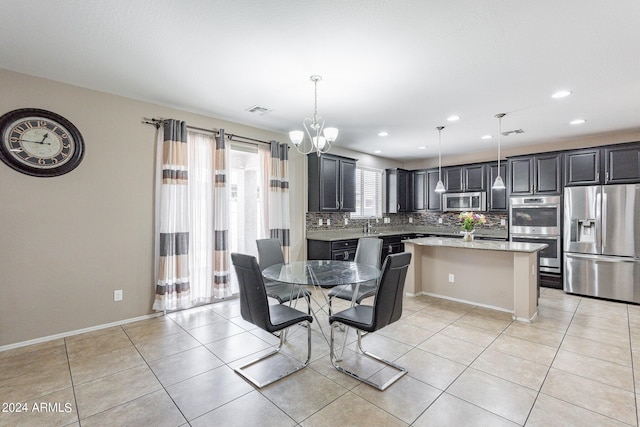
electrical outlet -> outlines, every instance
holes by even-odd
[[[114,290],[114,301],[122,301],[123,299],[123,290]]]
[[[455,274],[449,274],[448,279],[450,283],[454,283],[455,282],[454,275]]]
[[[332,225],[331,224],[331,220],[329,219],[327,219],[326,224],[328,226]]]
[[[503,217],[500,221],[500,225],[503,226],[507,225],[506,224],[506,221]]]
[[[321,226],[323,225],[323,220],[320,218],[318,221],[318,225]]]
[[[344,225],[348,225],[349,223],[349,222],[348,218],[344,218]]]
[[[413,218],[411,217],[408,218],[409,223],[413,223]]]
[[[438,218],[438,224],[442,224],[443,223],[443,219],[442,218]]]

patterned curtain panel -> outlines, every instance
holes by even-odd
[[[156,282],[154,310],[170,310],[190,307],[189,260],[189,213],[187,135],[185,121],[167,120],[164,124],[163,137],[156,150],[157,161],[156,198]]]
[[[279,238],[281,243],[285,262],[290,262],[290,239],[289,184],[288,145],[272,141],[271,144],[271,159],[268,203],[269,227],[270,238]]]
[[[214,156],[214,186],[213,190],[214,198],[214,275],[213,292],[214,298],[224,298],[231,295],[231,280],[229,268],[230,260],[228,236],[229,222],[228,216],[229,210],[230,190],[228,176],[228,158],[229,154],[225,138],[224,130],[220,130],[216,142],[216,146]]]

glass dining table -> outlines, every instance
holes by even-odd
[[[262,274],[266,279],[286,283],[313,286],[320,292],[312,293],[312,299],[320,306],[319,310],[311,311],[324,338],[329,343],[327,336],[317,315],[320,310],[324,310],[328,303],[328,297],[322,289],[331,288],[339,285],[350,284],[355,286],[354,299],[357,294],[358,286],[362,283],[377,280],[381,273],[379,269],[370,265],[347,261],[325,260],[309,260],[292,262],[287,264],[275,264],[263,270]],[[313,296],[317,293],[322,295],[323,301]]]

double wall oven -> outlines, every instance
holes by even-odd
[[[561,205],[561,196],[528,196],[524,197],[510,197],[510,221],[509,228],[510,242],[544,243],[549,246],[540,252],[540,272],[560,273],[562,260],[561,229],[562,218]]]

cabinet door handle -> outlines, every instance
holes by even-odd
[[[605,174],[605,183],[608,183],[609,181],[609,174],[608,170]]]
[[[344,260],[348,260],[349,256],[349,255],[348,251],[345,251],[344,254]]]
[[[599,181],[599,172],[596,172],[595,176],[595,180],[598,181]]]

